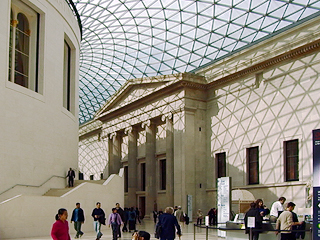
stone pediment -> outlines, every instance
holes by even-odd
[[[146,96],[159,89],[165,85],[162,81],[162,83],[157,82],[159,83],[146,83],[130,85],[123,94],[123,95],[118,97],[113,103],[114,104],[110,104],[106,110],[110,109],[111,108],[115,108],[122,107],[128,104]]]
[[[118,90],[116,94],[111,97],[101,109],[101,110],[97,112],[96,117],[103,115],[111,110],[112,111],[125,106],[129,104],[145,97],[160,89],[164,88],[173,83],[179,79],[172,79],[168,77],[164,76],[158,76],[160,77],[146,78],[129,80]]]
[[[201,76],[189,73],[181,73],[177,74],[167,75],[160,76],[150,77],[128,80],[105,104],[96,114],[95,117],[97,119],[108,114],[140,100],[155,93],[167,88],[172,85],[182,80],[201,85],[206,83],[205,79]]]

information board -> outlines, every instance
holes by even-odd
[[[320,240],[320,129],[315,129],[317,130],[313,130],[313,240]]]
[[[217,197],[218,218],[218,227],[225,227],[226,225],[225,223],[230,220],[231,206],[231,177],[223,177],[217,179],[217,184],[218,188]],[[218,230],[218,236],[221,237],[226,237],[226,232],[224,231]]]
[[[192,211],[193,213],[192,204],[192,195],[187,195],[187,214],[189,218],[189,222],[192,222],[192,213],[193,215]]]

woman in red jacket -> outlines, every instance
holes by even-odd
[[[69,233],[69,228],[67,220],[68,214],[67,210],[63,208],[62,208],[58,210],[58,214],[56,216],[56,222],[53,224],[51,232],[51,236],[53,240],[71,240]]]

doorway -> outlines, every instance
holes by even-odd
[[[145,196],[140,196],[139,199],[139,207],[141,218],[142,219],[144,218],[146,209],[145,208],[145,202],[146,204],[145,200]]]

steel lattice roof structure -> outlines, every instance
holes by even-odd
[[[80,61],[79,119],[80,124],[92,119],[95,113],[105,102],[111,96],[129,79],[193,71],[276,34],[320,14],[320,0],[191,0],[74,0],[74,4],[80,16],[83,28]]]

